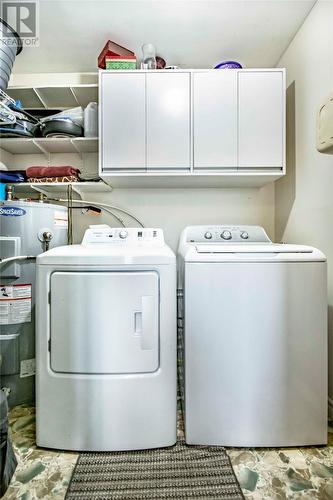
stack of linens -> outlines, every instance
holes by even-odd
[[[81,179],[79,179],[80,170],[71,166],[56,166],[52,167],[38,166],[31,166],[26,169],[26,175],[28,179],[28,182],[39,183],[46,182],[50,183],[59,182],[77,182]]]

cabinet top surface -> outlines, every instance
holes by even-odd
[[[174,73],[189,73],[212,72],[231,72],[281,72],[285,73],[285,68],[248,68],[224,69],[206,68],[198,69],[182,68],[177,69],[165,69],[145,70],[141,69],[123,70],[99,70],[100,75],[110,74],[133,73],[149,73],[147,74],[156,73],[160,74],[163,73],[171,74]]]

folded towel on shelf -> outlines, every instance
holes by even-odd
[[[43,166],[31,166],[26,169],[26,174],[28,178],[43,178],[47,177],[48,178],[68,176],[74,176],[78,177],[80,170],[74,167],[70,166],[51,166],[47,167]]]
[[[28,179],[30,183],[56,183],[71,182],[69,183],[75,182],[79,182],[79,180],[77,176],[61,176],[57,177],[29,177],[29,179]]]
[[[0,180],[1,182],[12,183],[16,183],[25,182],[26,178],[25,171],[7,171],[1,170],[0,173]]]

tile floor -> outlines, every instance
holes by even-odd
[[[247,500],[269,500],[298,499],[311,500],[316,499],[333,500],[333,427],[329,427],[329,445],[325,447],[319,447],[276,449],[227,449],[236,474]],[[18,466],[9,488],[2,500],[64,499],[65,494],[78,454],[39,449],[35,445],[35,421],[34,408],[26,405],[21,405],[12,409],[9,416],[12,438],[18,461]],[[179,432],[183,431],[180,425]]]
[[[26,405],[19,405],[11,410],[9,416],[9,420],[11,431],[11,436],[18,463],[17,468],[10,485],[2,500],[21,500],[48,499],[63,500],[69,483],[70,478],[78,456],[78,454],[37,448],[35,444],[35,413],[34,408]]]

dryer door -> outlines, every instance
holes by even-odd
[[[50,303],[51,325],[50,362],[52,371],[66,373],[99,374],[143,373],[155,371],[159,365],[159,275],[153,271],[131,272],[95,272],[82,271],[78,272],[56,272],[52,274]]]

